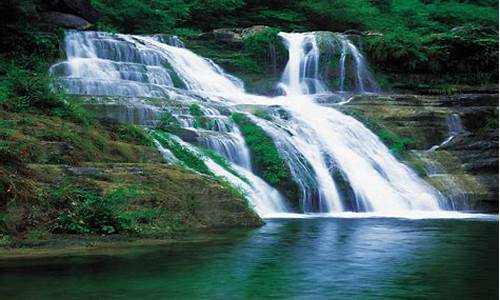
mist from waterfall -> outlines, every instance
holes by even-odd
[[[264,217],[291,211],[286,199],[275,189],[254,174],[250,152],[239,129],[229,116],[231,112],[240,111],[240,105],[278,106],[286,112],[287,118],[273,113],[270,121],[249,115],[252,121],[262,128],[274,141],[280,154],[285,160],[300,191],[300,212],[311,213],[317,212],[328,213],[349,211],[360,212],[395,213],[412,211],[436,211],[447,208],[442,196],[422,180],[410,169],[396,159],[379,139],[358,121],[332,108],[319,105],[316,100],[321,96],[333,93],[321,77],[320,54],[316,33],[280,33],[289,50],[289,59],[279,85],[284,95],[276,97],[264,97],[246,93],[240,80],[226,73],[212,61],[199,56],[187,49],[177,40],[166,40],[153,36],[138,36],[92,32],[71,32],[66,33],[65,43],[67,59],[53,66],[51,72],[68,93],[82,95],[165,98],[201,106],[204,116],[211,119],[215,125],[210,128],[196,128],[193,117],[183,107],[171,112],[183,127],[197,134],[199,144],[223,155],[241,176],[234,176],[208,157],[204,159],[211,171],[245,192],[259,214]],[[362,55],[348,39],[342,36],[338,40],[341,46],[340,67],[340,83],[344,82],[347,72],[356,78],[356,92],[368,92],[372,80]],[[346,66],[347,56],[354,60],[354,73]],[[182,86],[174,84],[175,75],[182,81]],[[193,151],[197,151],[195,146],[182,142]],[[344,83],[338,89],[344,90]]]

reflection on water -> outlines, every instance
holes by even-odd
[[[266,226],[255,230],[225,232],[211,242],[177,245],[173,247],[155,249],[150,252],[108,257],[83,257],[0,262],[0,299],[87,299],[91,298],[114,299],[354,299],[398,299],[402,298],[425,299],[495,299],[498,294],[498,223],[474,220],[412,220],[390,219],[323,219],[270,220]]]

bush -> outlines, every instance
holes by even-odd
[[[125,212],[127,205],[134,201],[140,194],[136,189],[130,188],[121,188],[104,195],[99,194],[95,191],[78,188],[71,186],[64,186],[63,188],[57,189],[51,193],[50,198],[60,210],[52,226],[52,231],[59,233],[65,233],[88,234],[92,233],[105,234],[111,234],[129,231],[133,231],[133,221]]]
[[[144,129],[143,127],[137,125],[129,124],[121,124],[111,128],[112,132],[116,139],[139,145],[150,146],[150,147],[154,145],[153,139],[151,137]]]
[[[181,128],[179,121],[174,117],[170,111],[166,110],[161,113],[159,123],[157,124],[157,128],[164,131],[169,132],[175,132],[179,129]]]

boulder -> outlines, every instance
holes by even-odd
[[[59,6],[61,6],[64,11],[78,16],[86,20],[91,23],[95,23],[98,19],[100,15],[99,11],[92,6],[90,0],[59,0]]]
[[[240,43],[245,39],[251,36],[261,32],[271,27],[262,25],[261,25],[250,26],[252,27],[242,28],[223,28],[215,29],[206,33],[201,34],[199,37],[200,39],[213,40],[220,42],[227,43]]]
[[[70,14],[52,11],[48,12],[44,12],[40,14],[41,20],[42,22],[50,25],[73,29],[83,30],[88,29],[93,26],[88,21],[78,16]]]
[[[230,28],[219,28],[206,33],[203,33],[200,37],[201,39],[214,40],[219,42],[228,43],[238,43],[242,41],[243,39],[238,29]]]
[[[241,35],[243,39],[245,39],[251,36],[262,32],[270,28],[269,26],[261,25],[255,25],[250,27],[242,29],[241,31]]]

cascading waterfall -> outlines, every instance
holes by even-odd
[[[166,39],[156,36],[137,36],[91,32],[67,32],[65,40],[67,60],[52,66],[51,72],[68,92],[72,94],[131,97],[157,97],[173,99],[188,104],[195,103],[201,107],[205,117],[212,120],[211,128],[196,128],[193,118],[184,112],[173,113],[186,130],[195,131],[199,137],[199,143],[223,155],[244,180],[227,171],[208,157],[205,161],[210,170],[245,192],[261,217],[289,211],[288,206],[280,193],[253,173],[249,151],[239,130],[228,116],[228,112],[237,111],[239,104],[278,105],[290,116],[285,120],[276,116],[270,121],[251,116],[252,120],[273,138],[281,155],[285,158],[295,181],[301,189],[301,207],[304,212],[330,212],[355,211],[396,212],[414,210],[438,210],[445,207],[439,194],[424,182],[408,168],[394,158],[380,140],[359,122],[331,108],[318,105],[315,100],[321,95],[331,94],[320,76],[320,53],[315,33],[280,33],[289,48],[289,60],[284,72],[280,86],[284,95],[273,98],[247,94],[240,80],[227,74],[213,62],[197,55],[187,49],[176,39]],[[342,47],[341,64],[345,65],[346,58],[351,55],[354,60],[354,71],[359,90],[365,93],[366,85],[371,79],[363,56],[350,41],[344,37],[340,39]],[[193,151],[197,151],[195,146],[182,142]],[[341,77],[350,71],[344,65]],[[162,149],[166,156],[172,161],[171,153]]]
[[[301,94],[301,95],[292,94],[283,97],[283,106],[299,124],[298,128],[309,131],[311,135],[310,139],[320,145],[322,152],[332,159],[353,190],[355,199],[344,199],[344,201],[355,201],[357,210],[368,211],[440,210],[440,195],[436,192],[407,167],[395,159],[379,139],[358,121],[351,117],[345,115],[332,108],[321,106],[314,102],[314,95]],[[311,51],[310,42],[310,35],[291,33],[283,36],[288,42],[290,53],[302,52],[307,54],[290,56],[287,69],[299,69],[308,64],[307,53]],[[298,86],[288,86],[285,91],[299,91],[303,83],[290,80],[288,84],[294,84]],[[329,201],[330,207],[339,208],[337,197],[332,197]],[[313,152],[310,143],[306,145],[309,149],[303,152],[307,158],[307,153]],[[322,159],[324,166],[328,164],[323,155]],[[311,163],[319,158],[310,158]],[[301,135],[297,131],[294,135]]]

